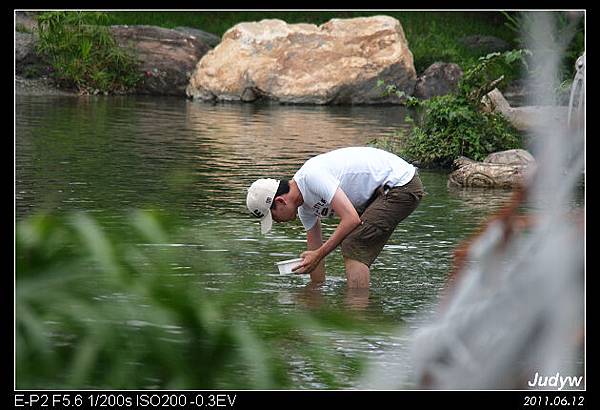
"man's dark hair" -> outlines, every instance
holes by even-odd
[[[290,191],[289,182],[286,180],[281,179],[278,188],[273,199],[273,201],[270,208],[273,209],[275,206],[275,198],[281,195],[283,195],[289,192]]]

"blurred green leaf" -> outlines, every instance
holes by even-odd
[[[27,217],[17,224],[16,241],[17,249],[16,302],[17,388],[73,388],[143,389],[150,388],[190,389],[233,388],[270,389],[294,387],[289,356],[291,351],[309,365],[319,382],[331,388],[340,387],[339,375],[356,376],[360,366],[357,359],[348,358],[329,346],[323,329],[337,329],[359,334],[370,327],[338,312],[320,311],[282,315],[275,309],[268,313],[257,313],[251,322],[232,316],[239,299],[239,291],[256,285],[246,281],[231,288],[231,295],[220,294],[218,300],[211,297],[198,282],[199,276],[174,275],[171,267],[184,256],[180,247],[167,246],[175,240],[190,240],[189,236],[180,230],[181,224],[155,212],[137,210],[130,213],[124,225],[109,229],[89,214],[76,213],[61,217],[41,215]],[[199,254],[190,262],[200,274],[213,271],[225,262]],[[194,232],[194,238],[216,243],[210,235]]]

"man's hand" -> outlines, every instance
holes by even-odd
[[[299,274],[305,273],[309,273],[315,269],[316,269],[320,262],[323,258],[319,250],[310,250],[302,253],[300,256],[303,260],[301,264],[296,267],[292,269],[293,272]]]

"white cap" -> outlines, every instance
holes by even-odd
[[[260,218],[261,232],[262,234],[266,234],[271,230],[272,224],[271,206],[274,200],[275,195],[279,186],[279,180],[272,179],[260,179],[256,181],[249,187],[247,195],[247,206],[249,210],[255,217]]]

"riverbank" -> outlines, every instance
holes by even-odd
[[[281,19],[291,24],[300,23],[321,24],[333,18],[350,18],[385,14],[397,19],[401,24],[407,39],[417,76],[424,76],[433,62],[442,62],[447,65],[454,65],[463,70],[476,63],[479,57],[493,51],[501,51],[513,46],[512,40],[513,34],[502,23],[504,16],[500,13],[429,12],[266,12],[151,12],[105,12],[105,19],[99,19],[101,24],[109,26],[119,45],[135,43],[133,52],[142,57],[140,72],[144,77],[144,83],[157,83],[131,93],[162,95],[175,88],[183,96],[187,76],[193,71],[195,63],[200,60],[208,48],[213,48],[218,44],[223,33],[240,22],[268,19]],[[17,57],[17,74],[24,78],[32,78],[37,68],[22,67],[20,56],[23,42],[29,47],[25,52],[34,57],[37,25],[35,12],[18,12],[15,21]],[[160,52],[145,45],[144,41],[153,43],[163,41]],[[22,87],[20,83],[18,92],[28,92],[33,87]],[[44,77],[38,77],[36,82],[24,82],[33,84],[45,81]],[[178,62],[179,54],[184,55],[183,60]],[[173,41],[177,42],[177,47],[172,46]],[[41,86],[33,89],[42,90]]]
[[[505,25],[506,17],[500,12],[474,12],[452,11],[441,12],[423,11],[370,11],[241,11],[199,12],[195,13],[183,12],[109,12],[106,24],[149,25],[170,28],[188,26],[212,33],[220,37],[229,29],[238,23],[268,19],[281,19],[289,24],[304,23],[320,25],[334,18],[345,19],[381,15],[393,17],[401,23],[415,61],[415,68],[419,74],[436,61],[440,61],[456,63],[464,68],[476,63],[479,57],[493,51],[502,51],[498,47],[507,49],[515,47],[516,34]]]

